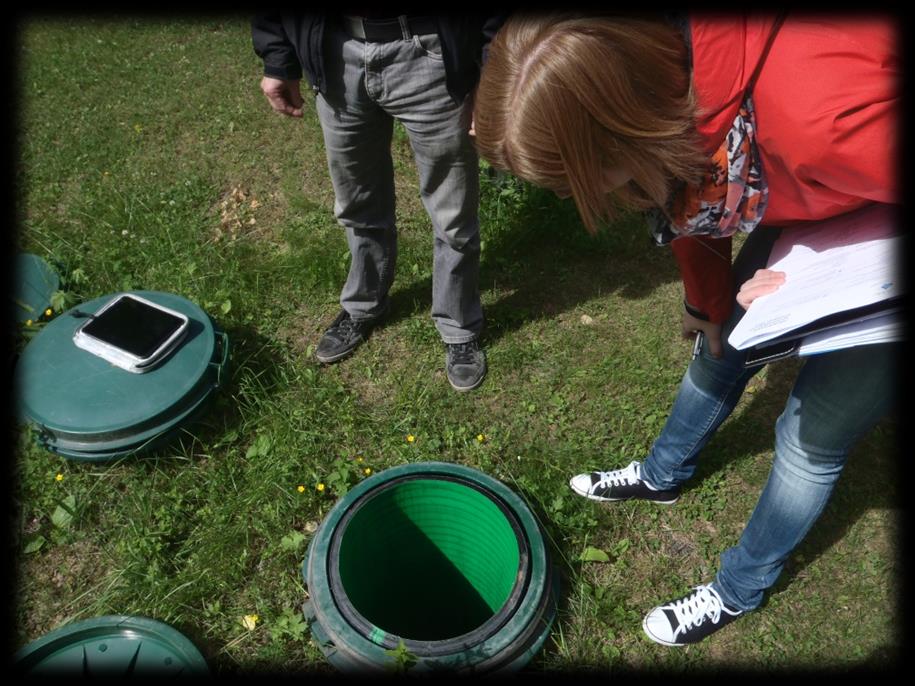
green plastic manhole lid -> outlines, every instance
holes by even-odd
[[[18,322],[37,321],[50,306],[52,296],[60,287],[59,276],[43,259],[36,255],[27,253],[20,253],[16,258],[14,267],[13,300],[14,319]]]
[[[56,317],[26,346],[17,364],[14,377],[15,395],[19,417],[36,425],[63,448],[103,451],[134,444],[146,434],[155,433],[170,425],[210,390],[214,383],[216,343],[216,333],[209,317],[195,304],[179,296],[160,292],[136,291],[139,295],[184,313],[190,318],[190,330],[180,347],[160,366],[144,374],[132,374],[74,345],[73,334],[84,320],[83,313],[93,313],[111,299],[111,295],[87,302]]]
[[[209,675],[209,669],[203,657],[193,644],[179,632],[164,623],[147,618],[116,615],[96,618],[67,625],[36,640],[16,653],[14,663],[16,670],[29,676],[86,676],[127,677],[160,676],[165,677]]]

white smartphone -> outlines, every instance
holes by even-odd
[[[74,342],[78,347],[98,356],[127,371],[141,373],[151,369],[178,345],[188,331],[189,320],[186,315],[133,294],[120,294],[107,303],[78,328],[74,335]]]

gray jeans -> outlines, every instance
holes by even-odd
[[[479,187],[477,154],[467,133],[465,106],[454,102],[447,90],[438,34],[416,36],[386,43],[362,42],[329,24],[325,38],[327,93],[317,95],[317,112],[321,122],[331,179],[335,190],[335,216],[345,230],[352,258],[349,273],[340,296],[341,305],[356,321],[381,315],[387,306],[387,298],[394,276],[397,254],[394,177],[391,147],[394,118],[401,122],[408,133],[418,170],[421,198],[434,228],[432,303],[432,317],[444,343],[460,343],[475,339],[482,329],[483,317],[479,291],[480,240],[478,215]]]

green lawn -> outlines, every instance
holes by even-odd
[[[469,394],[454,393],[443,374],[444,351],[431,320],[431,227],[418,196],[409,144],[401,128],[395,134],[400,254],[390,319],[352,359],[324,368],[312,356],[319,335],[336,313],[349,253],[336,221],[319,126],[310,103],[302,123],[272,113],[259,90],[261,69],[243,16],[125,19],[68,17],[25,20],[16,35],[17,248],[43,256],[60,270],[69,305],[131,287],[172,292],[200,304],[228,333],[232,346],[231,376],[202,421],[189,427],[179,443],[150,457],[103,464],[70,461],[36,447],[28,430],[17,430],[11,503],[16,577],[13,650],[68,622],[110,614],[145,615],[170,624],[197,644],[214,673],[330,670],[298,616],[306,592],[299,570],[309,537],[340,495],[371,471],[429,459],[460,463],[485,471],[523,495],[541,520],[562,576],[562,599],[553,631],[528,671],[667,672],[686,674],[718,669],[786,671],[883,665],[897,658],[901,643],[897,424],[888,420],[857,447],[832,502],[761,608],[698,646],[672,650],[647,641],[640,626],[645,611],[711,578],[720,552],[736,541],[766,479],[772,458],[773,427],[797,367],[793,360],[775,364],[756,377],[736,412],[708,447],[697,475],[671,509],[636,502],[603,507],[573,495],[566,485],[570,475],[593,468],[616,468],[643,457],[665,420],[692,347],[678,337],[682,290],[670,251],[651,247],[639,217],[626,218],[594,239],[586,234],[571,204],[511,178],[482,174],[482,280],[489,373],[482,387]],[[587,547],[608,553],[604,563],[578,559]],[[252,631],[241,620],[254,613],[260,618]]]

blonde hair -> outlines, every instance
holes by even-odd
[[[685,41],[676,28],[659,19],[625,16],[515,15],[508,20],[492,42],[475,99],[474,122],[478,152],[489,164],[564,196],[572,195],[586,229],[594,233],[599,220],[612,218],[615,203],[606,186],[605,171],[624,168],[633,179],[612,194],[621,205],[632,208],[663,207],[676,180],[697,183],[706,164],[694,128],[695,111]]]

